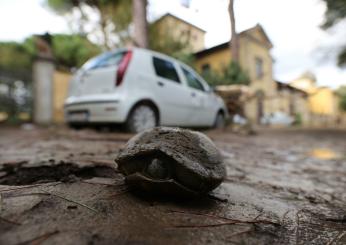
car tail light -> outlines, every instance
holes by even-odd
[[[123,81],[124,76],[127,68],[132,56],[132,51],[130,50],[126,52],[119,64],[117,72],[116,81],[116,86],[120,86]]]

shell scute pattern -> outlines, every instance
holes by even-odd
[[[215,145],[208,137],[201,133],[184,129],[174,128],[159,127],[145,131],[133,137],[118,154],[115,160],[117,162],[119,169],[125,176],[128,183],[143,190],[148,191],[166,193],[182,193],[187,194],[192,193],[199,194],[208,192],[217,187],[222,181],[226,174],[221,155]]]

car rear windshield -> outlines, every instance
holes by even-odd
[[[154,57],[153,58],[153,64],[155,69],[156,75],[173,81],[180,83],[179,77],[173,63],[169,61],[160,58]]]
[[[86,62],[82,67],[83,70],[89,70],[97,68],[110,66],[117,65],[118,65],[126,52],[127,51],[121,51],[119,52],[107,52],[93,58]]]

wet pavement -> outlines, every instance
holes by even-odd
[[[193,200],[153,197],[136,194],[124,184],[122,175],[117,172],[113,160],[118,150],[132,135],[116,132],[98,132],[91,130],[72,131],[64,128],[35,129],[29,130],[10,128],[1,128],[0,136],[0,244],[266,244],[346,244],[346,131],[334,130],[266,129],[259,130],[257,135],[249,136],[236,135],[227,131],[205,131],[223,153],[227,170],[227,180],[209,196]]]

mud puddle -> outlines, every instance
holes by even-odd
[[[341,154],[340,153],[328,148],[316,148],[309,152],[308,151],[308,155],[314,158],[322,160],[334,160],[343,158],[343,155]]]

